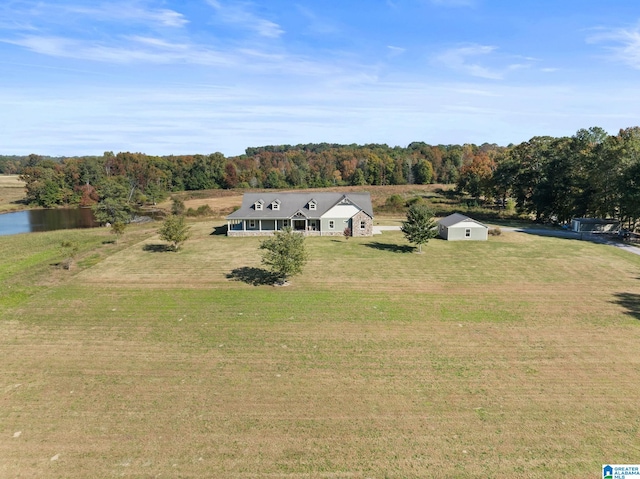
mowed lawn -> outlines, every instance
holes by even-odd
[[[364,239],[308,238],[310,262],[288,288],[264,285],[257,238],[230,238],[213,234],[214,222],[193,223],[193,236],[179,253],[163,252],[153,226],[132,227],[117,244],[105,229],[0,237],[0,359],[0,477],[254,477],[285,478],[526,477],[599,478],[602,464],[640,462],[640,257],[603,245],[508,232],[480,243],[432,241],[416,255],[398,231]],[[67,272],[53,266],[61,260],[56,245],[68,236],[81,245],[76,268]]]
[[[17,209],[19,209],[17,203],[25,198],[25,183],[19,179],[19,175],[0,175],[0,213]]]

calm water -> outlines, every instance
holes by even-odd
[[[98,226],[93,216],[91,209],[85,208],[76,208],[74,209],[63,209],[31,210],[0,214],[0,235],[10,235],[22,233],[80,228],[89,228]]]

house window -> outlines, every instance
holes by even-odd
[[[331,220],[329,222],[329,227],[330,229],[334,229],[334,222],[335,221]]]
[[[465,229],[465,237],[469,238],[471,235],[471,229]]]
[[[250,220],[249,223],[249,228],[255,228],[256,226],[255,220]]]
[[[263,210],[263,203],[261,202],[256,202],[255,205],[255,210]]]
[[[272,210],[279,210],[280,204],[279,202],[273,202],[272,205]]]
[[[360,221],[360,229],[366,229],[366,221],[362,220],[364,221]]]
[[[308,205],[309,209],[309,210],[313,210],[315,211],[317,206],[315,202],[316,201],[312,201],[314,200],[310,201]]]
[[[283,228],[289,227],[289,220],[283,220]]]

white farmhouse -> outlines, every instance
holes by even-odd
[[[241,208],[227,217],[228,225],[227,236],[262,236],[269,235],[288,227],[309,236],[334,236],[343,235],[347,227],[351,236],[371,236],[373,232],[373,212],[370,195],[366,192],[348,193],[326,192],[264,192],[244,194]]]

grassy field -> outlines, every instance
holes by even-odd
[[[199,221],[192,226],[193,236],[180,253],[161,253],[155,225],[132,226],[117,244],[105,229],[30,234],[0,238],[0,358],[0,477],[176,477],[363,478],[452,477],[599,478],[602,463],[638,463],[640,456],[640,416],[637,411],[640,392],[640,258],[618,249],[590,243],[509,233],[478,243],[431,241],[418,256],[396,231],[366,239],[308,238],[310,263],[288,288],[263,285],[257,238],[230,238],[213,234],[215,223]],[[68,238],[80,246],[76,267],[67,272],[55,266],[62,259],[57,245]]]
[[[20,180],[18,175],[0,175],[0,213],[20,209],[25,206],[17,204],[17,203],[25,198],[24,182]]]

